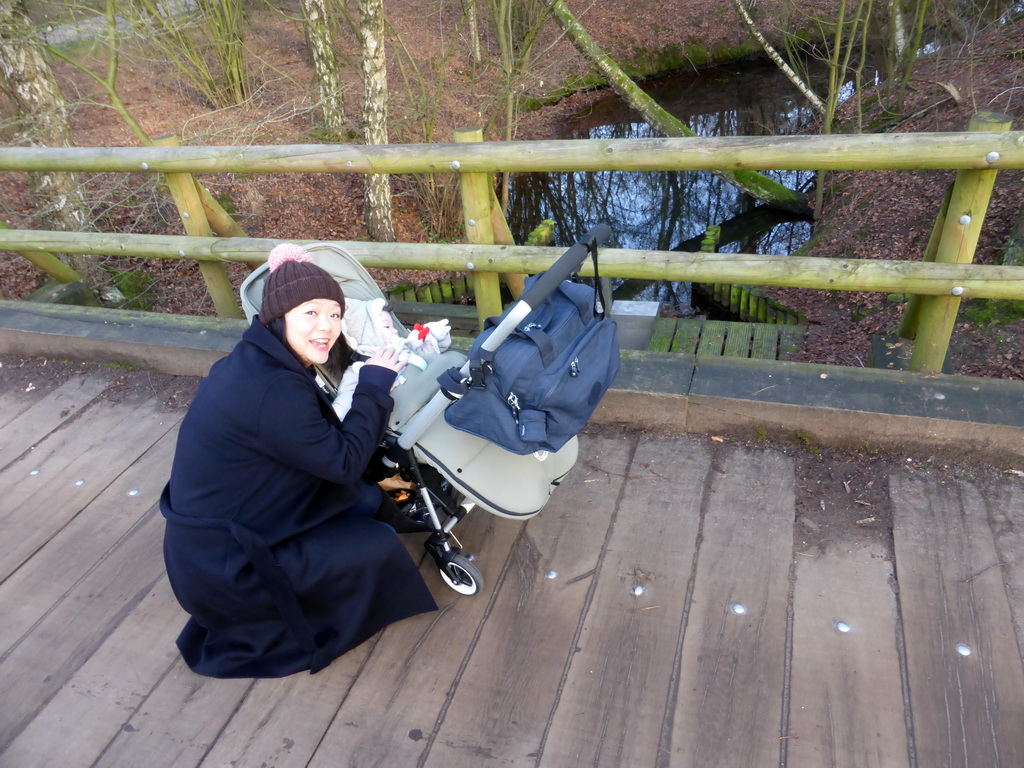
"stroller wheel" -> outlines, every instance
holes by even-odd
[[[455,556],[447,563],[439,568],[440,574],[447,585],[462,595],[470,596],[478,593],[483,587],[484,582],[481,572],[468,558],[460,554]]]

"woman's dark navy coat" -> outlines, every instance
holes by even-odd
[[[166,524],[164,552],[168,575],[177,600],[191,616],[176,642],[190,669],[212,677],[277,677],[308,669],[316,672],[390,623],[437,608],[413,562],[392,528],[371,518],[380,500],[380,490],[360,479],[384,433],[393,402],[389,393],[394,373],[379,366],[363,366],[348,415],[341,424],[316,381],[274,334],[255,319],[231,354],[214,365],[198,391],[181,426],[170,479],[160,501]]]

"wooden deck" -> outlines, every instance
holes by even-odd
[[[318,675],[259,681],[217,681],[194,676],[182,663],[172,642],[184,620],[163,573],[158,495],[166,478],[183,409],[165,407],[176,388],[129,389],[95,372],[57,385],[0,385],[0,764],[5,768],[100,766],[385,766],[696,766],[1019,767],[1024,765],[1024,633],[1024,478],[957,479],[913,462],[868,480],[837,465],[822,483],[809,478],[806,462],[825,459],[694,436],[667,437],[601,432],[583,436],[581,461],[543,513],[525,524],[478,513],[456,529],[489,581],[481,597],[459,597],[423,564],[441,611],[392,626]]]

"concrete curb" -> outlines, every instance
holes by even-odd
[[[925,446],[1013,459],[1024,456],[1024,382],[948,375],[927,376],[907,372],[731,358],[624,351],[619,375],[595,415],[594,422],[661,430],[721,434],[753,438],[784,435],[802,440],[864,449]],[[244,321],[0,300],[0,353],[52,358],[122,363],[177,375],[205,376],[212,364],[231,350],[247,325]]]

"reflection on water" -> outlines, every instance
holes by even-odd
[[[607,221],[613,228],[612,246],[635,249],[698,250],[700,239],[710,225],[722,225],[721,252],[788,254],[800,247],[810,236],[810,222],[766,208],[707,171],[694,172],[572,172],[517,174],[512,179],[509,218],[511,229],[520,243],[542,219],[554,219],[557,245],[568,245],[598,221]],[[701,136],[755,136],[797,133],[815,117],[791,83],[773,65],[739,64],[718,69],[676,74],[643,85],[658,103]],[[573,117],[559,138],[595,139],[656,137],[657,133],[613,94]],[[684,312],[689,311],[689,284],[650,284],[623,280],[615,282],[615,297],[662,301]],[[790,187],[803,188],[813,180],[813,171],[770,171],[765,174]]]

